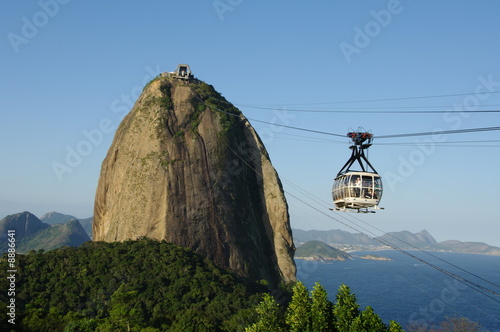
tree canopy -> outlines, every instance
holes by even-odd
[[[164,241],[160,242],[148,239],[118,243],[88,242],[78,248],[67,247],[45,252],[32,251],[25,255],[17,255],[16,295],[16,328],[21,327],[23,331],[141,331],[147,328],[151,331],[239,331],[251,322],[254,315],[253,306],[258,303],[268,289],[263,286],[245,281],[230,273],[219,268],[213,263],[189,249],[179,247]],[[5,308],[9,300],[6,292],[0,292],[0,305]],[[13,326],[2,319],[0,330],[9,331]],[[7,256],[3,255],[0,269],[7,271]],[[8,289],[7,278],[0,278],[1,289]]]
[[[311,295],[303,283],[299,282],[294,285],[292,298],[289,304],[283,307],[285,315],[277,314],[270,317],[269,308],[273,308],[274,313],[279,305],[270,297],[265,298],[256,308],[258,315],[257,322],[247,328],[245,332],[279,332],[283,331],[318,332],[334,331],[339,332],[343,331],[348,332],[403,332],[402,326],[392,320],[388,325],[384,324],[378,315],[374,313],[372,308],[368,306],[364,311],[360,311],[355,296],[346,285],[342,284],[337,292],[335,304],[329,301],[327,293],[322,285],[318,283],[314,285]]]

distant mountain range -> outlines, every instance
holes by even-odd
[[[8,248],[8,242],[3,240],[7,239],[8,230],[15,230],[15,236],[16,252],[21,253],[40,249],[49,250],[65,246],[71,246],[78,247],[83,243],[90,240],[90,238],[78,220],[73,219],[63,223],[51,224],[42,222],[39,218],[29,212],[23,212],[7,216],[0,221],[0,238],[3,239],[0,243],[0,252],[6,252]]]
[[[392,232],[387,233],[380,237],[373,238],[361,233],[352,233],[340,230],[331,230],[325,231],[311,230],[307,231],[298,229],[292,229],[294,240],[297,245],[309,241],[321,241],[339,249],[348,251],[357,250],[366,250],[389,249],[388,243],[406,250],[420,249],[432,251],[440,251],[477,254],[500,255],[500,248],[488,245],[481,242],[464,242],[453,240],[438,242],[425,230],[418,233],[412,233],[408,231]]]
[[[53,211],[45,214],[39,219],[42,221],[50,225],[54,225],[66,223],[72,220],[78,220],[83,228],[90,238],[92,238],[92,222],[93,218],[91,217],[83,219],[79,219],[71,215],[64,214],[57,212]]]
[[[292,229],[294,241],[298,247],[308,241],[321,241],[334,248],[346,251],[391,249],[385,242],[406,250],[423,249],[423,250],[492,255],[500,255],[500,248],[480,242],[465,242],[454,240],[437,242],[430,233],[424,230],[418,233],[412,233],[408,231],[392,232],[387,233],[380,237],[373,238],[361,233],[352,233],[338,229],[325,231]],[[16,229],[16,244],[17,252],[24,252],[41,249],[49,250],[64,246],[78,246],[92,239],[92,217],[78,220],[75,216],[50,211],[39,218],[27,211],[7,216],[0,221],[0,252],[4,252],[8,249],[6,240],[8,230]],[[337,257],[327,248],[322,248],[329,253],[324,257]],[[296,251],[296,258],[303,250],[307,250],[307,246]]]

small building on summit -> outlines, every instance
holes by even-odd
[[[179,64],[174,72],[164,72],[159,75],[163,77],[174,78],[189,82],[190,80],[194,79],[194,75],[193,75],[189,65],[185,64]]]

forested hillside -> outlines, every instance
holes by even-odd
[[[259,293],[268,290],[262,286],[250,286],[233,275],[221,270],[208,260],[188,249],[176,246],[170,243],[143,239],[139,241],[128,241],[121,243],[87,242],[79,248],[66,247],[46,252],[40,251],[17,256],[16,267],[16,328],[25,331],[94,331],[98,326],[100,331],[139,331],[147,327],[147,331],[238,331],[251,322],[254,312],[251,308],[261,300]],[[9,300],[6,292],[0,292],[0,305],[5,309]],[[13,326],[2,319],[0,331],[10,331]],[[8,278],[1,277],[0,289],[9,289]],[[3,255],[0,271],[7,271],[7,256]]]

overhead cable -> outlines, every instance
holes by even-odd
[[[479,91],[475,92],[451,94],[432,95],[422,96],[404,97],[392,98],[370,99],[357,100],[337,101],[325,102],[303,103],[296,103],[290,105],[321,105],[334,104],[357,103],[373,102],[388,101],[413,100],[422,99],[439,98],[454,97],[474,95],[496,94],[500,93],[500,91],[488,91],[482,92]]]
[[[375,136],[377,139],[390,138],[408,137],[415,136],[437,135],[452,134],[456,134],[476,132],[492,131],[496,131],[500,130],[500,127],[487,127],[483,128],[471,128],[467,129],[447,130],[437,130],[430,132],[411,133],[405,134],[400,134]]]
[[[343,107],[335,110],[297,109],[284,107],[282,108],[257,106],[242,105],[238,105],[246,108],[260,109],[265,110],[280,110],[288,112],[294,112],[317,113],[347,113],[351,114],[355,113],[360,114],[441,114],[453,112],[462,113],[500,113],[500,110],[452,110],[448,109],[444,110],[415,110],[401,111],[377,110],[372,110],[375,109],[383,108],[382,107],[370,108],[371,110],[359,110],[359,107],[347,108]],[[392,108],[400,109],[407,108],[416,108],[414,107],[390,107]],[[383,107],[384,108],[390,108],[388,107]]]

